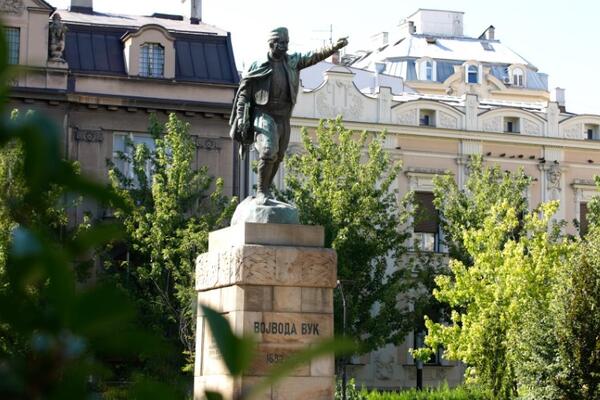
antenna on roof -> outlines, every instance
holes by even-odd
[[[328,30],[313,30],[313,32],[318,32],[323,33],[328,32],[329,34],[329,44],[332,45],[333,43],[333,26],[331,23]],[[323,40],[323,44],[325,44],[326,40]]]

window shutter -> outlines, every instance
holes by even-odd
[[[587,214],[588,210],[587,207],[587,203],[581,202],[579,208],[580,206],[580,235],[583,236],[588,233],[588,225]]]
[[[433,204],[434,197],[433,193],[423,192],[417,192],[415,195],[415,201],[418,207],[415,216],[414,232],[433,233],[437,233],[439,220],[438,213]]]

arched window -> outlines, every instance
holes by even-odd
[[[139,66],[140,76],[149,77],[164,77],[164,72],[165,54],[164,47],[158,43],[144,43],[140,49],[140,59]]]
[[[479,83],[479,69],[477,65],[476,65],[471,64],[467,66],[467,83],[475,84]]]
[[[512,82],[514,86],[523,86],[524,84],[524,74],[522,69],[518,68],[514,68],[512,71]]]

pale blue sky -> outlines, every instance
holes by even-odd
[[[203,0],[203,21],[231,32],[236,60],[240,69],[256,58],[260,58],[266,50],[266,37],[268,30],[278,26],[286,26],[290,29],[291,49],[305,50],[321,45],[329,36],[329,27],[332,23],[334,37],[350,36],[350,51],[371,35],[383,30],[390,31],[404,18],[419,8],[432,8],[464,11],[465,35],[478,36],[491,24],[496,27],[496,38],[538,67],[540,71],[550,75],[550,88],[558,86],[566,88],[567,109],[574,112],[600,114],[600,24],[597,19],[600,14],[600,2],[573,0],[568,2],[555,0],[504,0],[500,1],[482,0],[311,0],[292,1],[278,0]],[[179,14],[188,6],[180,0],[94,0],[94,10],[115,13],[146,15],[156,12]],[[60,9],[69,7],[70,0],[48,0],[52,5]]]

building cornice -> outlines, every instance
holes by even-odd
[[[434,138],[441,138],[461,140],[470,140],[511,144],[519,144],[531,146],[549,146],[553,147],[592,150],[600,151],[600,141],[589,141],[573,139],[534,136],[519,134],[500,133],[462,130],[453,130],[441,128],[433,128],[417,126],[366,123],[349,121],[344,121],[344,125],[347,129],[359,131],[365,130],[379,132],[385,130],[388,134],[392,134]],[[292,117],[291,122],[292,126],[301,126],[309,128],[315,128],[320,124],[318,119],[299,117]]]

